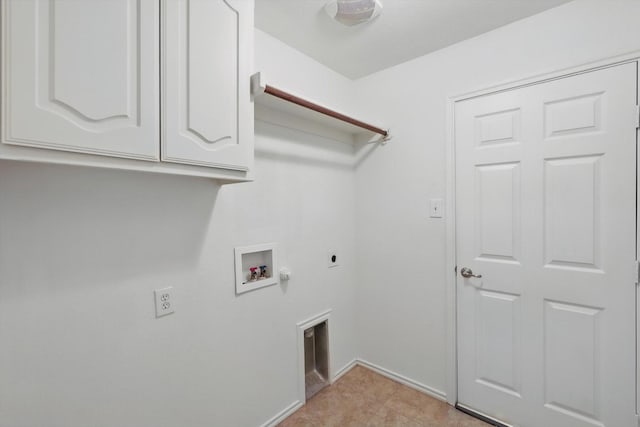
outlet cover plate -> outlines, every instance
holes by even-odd
[[[166,287],[168,288],[159,289],[154,291],[155,299],[156,314],[156,318],[158,318],[175,312],[174,308],[173,287]]]
[[[331,268],[336,267],[340,265],[340,257],[338,253],[338,251],[329,251],[327,255],[327,257],[328,267]]]
[[[433,218],[441,218],[444,216],[443,209],[443,199],[438,198],[436,199],[430,199],[430,217]]]

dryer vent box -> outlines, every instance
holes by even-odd
[[[304,348],[305,370],[305,396],[307,400],[329,384],[329,368],[328,345],[328,322],[324,321],[304,331]]]

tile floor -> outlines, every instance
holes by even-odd
[[[458,411],[449,405],[360,366],[356,366],[332,385],[324,389],[309,400],[304,406],[282,422],[278,427],[332,427],[446,427],[489,427],[490,425]]]

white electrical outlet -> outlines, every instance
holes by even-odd
[[[337,251],[329,251],[327,256],[328,266],[330,268],[339,266],[340,258]]]
[[[161,317],[170,314],[174,312],[173,289],[171,286],[166,288],[157,290],[154,291],[155,299],[156,313],[156,317]]]

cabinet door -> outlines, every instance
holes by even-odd
[[[2,118],[2,142],[8,144],[139,159],[158,160],[159,154],[159,40],[159,6],[156,0],[2,0],[2,59],[3,69]]]
[[[162,154],[163,161],[245,171],[250,168],[253,157],[253,109],[251,104],[249,87],[253,40],[253,0],[163,0],[162,18]]]

